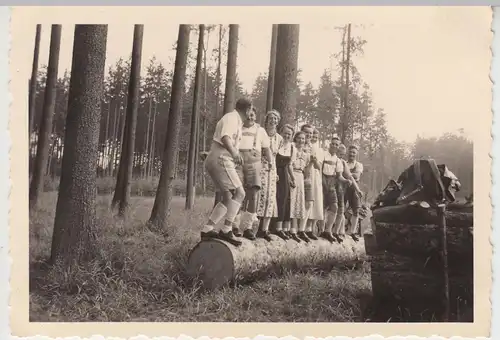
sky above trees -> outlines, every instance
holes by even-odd
[[[330,56],[341,51],[341,32],[336,28],[352,21],[352,34],[365,39],[364,54],[353,59],[364,81],[370,86],[375,107],[384,109],[386,113],[388,132],[399,141],[411,142],[419,135],[424,137],[439,136],[446,132],[455,132],[461,128],[471,138],[480,131],[474,127],[478,118],[491,119],[491,93],[489,75],[491,53],[489,49],[492,35],[487,33],[491,20],[490,8],[469,7],[459,8],[430,7],[392,8],[340,8],[324,11],[304,8],[303,12],[313,11],[318,17],[313,23],[301,24],[299,55],[300,76],[303,84],[310,82],[317,88],[324,70],[333,66],[333,74],[338,74],[335,61]],[[242,18],[238,56],[238,76],[245,90],[250,93],[258,75],[268,70],[272,16],[248,21],[258,14],[250,12],[248,17]],[[141,19],[146,22],[144,36],[143,69],[147,67],[147,61],[154,55],[163,65],[173,65],[174,49],[178,25],[169,20],[158,20],[160,15],[146,11],[152,20]],[[133,26],[118,15],[106,19],[109,23],[107,66],[114,64],[119,57],[127,58],[131,51]],[[54,13],[52,22],[63,22],[60,63],[60,74],[65,69],[70,70],[74,28],[72,24],[64,26],[64,16]],[[50,25],[44,25],[42,30],[40,64],[47,63],[50,32]],[[26,30],[26,37],[21,43],[26,44],[27,51],[32,50],[35,25],[32,30]],[[210,34],[209,50],[217,45],[217,30]],[[35,22],[48,22],[46,14],[43,18],[34,12]],[[29,60],[26,64],[27,73],[31,64]],[[31,54],[27,52],[27,59],[32,58]],[[90,14],[83,11],[82,17]],[[291,18],[298,13],[290,13]],[[192,42],[197,42],[193,35]]]

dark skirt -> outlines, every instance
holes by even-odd
[[[277,220],[281,222],[287,222],[291,220],[290,215],[291,204],[290,191],[290,182],[289,175],[287,169],[288,165],[290,161],[290,157],[283,156],[277,153],[276,158],[277,173],[279,180],[277,183],[277,191],[276,195],[277,201],[278,218]]]

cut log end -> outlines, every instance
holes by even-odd
[[[213,289],[222,285],[229,281],[233,278],[235,270],[233,256],[230,247],[233,247],[222,240],[214,239],[207,239],[200,242],[193,248],[189,256],[187,271],[188,275],[192,277],[196,277],[201,280],[206,288]]]
[[[322,239],[314,240],[309,243],[304,242],[298,243],[292,240],[285,241],[275,235],[271,235],[271,243],[261,238],[254,241],[241,238],[242,246],[236,247],[219,239],[209,239],[200,241],[192,250],[189,256],[187,270],[189,276],[199,279],[205,288],[214,289],[234,280],[245,279],[259,273],[264,273],[275,268],[303,268],[329,264],[345,264],[364,259],[366,254],[363,240],[355,242],[347,236],[342,244],[328,242]]]

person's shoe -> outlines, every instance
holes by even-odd
[[[360,241],[358,240],[360,239],[356,236],[358,235],[352,234],[348,235],[356,242]]]
[[[238,240],[237,240],[232,231],[230,231],[226,233],[221,230],[218,234],[218,238],[222,240],[226,241],[231,244],[237,247],[240,246],[241,246],[242,242]]]
[[[308,243],[312,241],[308,238],[308,237],[305,232],[301,231],[297,233],[297,236],[301,239]]]
[[[321,237],[327,240],[332,243],[337,242],[337,239],[330,233],[332,232],[322,232],[320,236]]]
[[[207,232],[203,232],[203,231],[199,234],[201,234],[201,239],[217,238],[218,234],[215,230],[211,229],[213,230],[211,230]]]
[[[312,231],[308,231],[310,232],[306,232],[306,234],[308,237],[309,238],[313,240],[318,240],[318,237],[315,235],[314,234]]]
[[[301,240],[296,233],[294,233],[290,232],[290,238],[294,240],[299,243],[301,242]]]
[[[243,233],[243,237],[253,241],[254,240],[256,239],[255,235],[253,231],[254,230],[248,229],[246,229]]]
[[[337,234],[333,234],[333,237],[338,241],[336,242],[341,243],[343,242],[343,238],[339,235]]]
[[[235,237],[241,237],[243,235],[239,228],[238,227],[234,227],[233,226],[232,231]]]
[[[269,242],[273,241],[272,240],[271,236],[270,238],[270,233],[267,231],[258,231],[256,236],[259,238],[262,238]]]
[[[286,240],[290,239],[290,238],[287,233],[288,232],[282,231],[284,230],[280,230],[273,233],[282,239],[286,241]]]

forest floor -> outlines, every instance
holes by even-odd
[[[42,203],[39,209],[30,213],[29,251],[30,261],[30,322],[122,321],[199,322],[357,322],[366,321],[364,306],[371,290],[369,263],[364,263],[356,268],[320,269],[293,272],[286,269],[264,281],[222,288],[211,292],[202,292],[185,277],[185,267],[189,251],[199,239],[199,229],[213,204],[213,198],[196,198],[194,211],[184,210],[185,197],[174,197],[169,223],[168,238],[154,233],[145,227],[155,200],[151,197],[132,197],[130,219],[126,224],[114,218],[109,211],[111,196],[98,196],[98,236],[99,262],[67,272],[57,267],[48,268],[43,262],[49,257],[57,196],[57,192],[46,192],[41,199]]]

